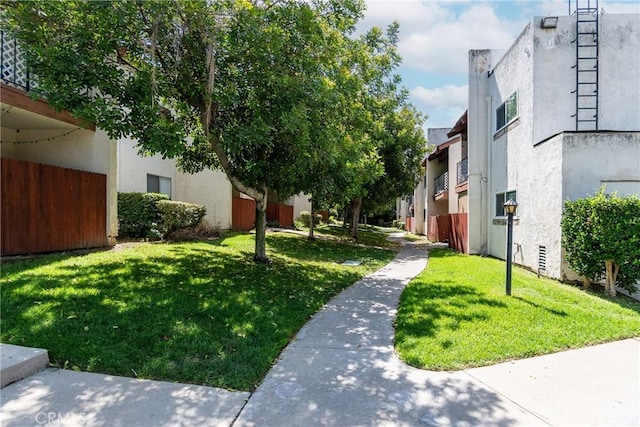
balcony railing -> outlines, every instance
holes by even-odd
[[[437,177],[434,181],[434,198],[442,193],[447,192],[449,188],[449,181],[448,170]]]
[[[35,76],[31,73],[27,67],[26,60],[20,49],[16,40],[8,36],[4,31],[0,31],[0,56],[1,62],[0,67],[1,81],[6,84],[28,92],[37,86]]]
[[[464,158],[464,159],[457,163],[457,183],[458,185],[463,183],[467,181],[468,179],[468,158]]]

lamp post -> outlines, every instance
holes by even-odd
[[[516,211],[518,205],[513,199],[509,199],[503,204],[504,210],[507,215],[507,234],[506,277],[506,295],[509,296],[511,295],[511,282],[512,260],[512,254],[513,226],[513,217]]]

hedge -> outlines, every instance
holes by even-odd
[[[158,202],[164,200],[168,200],[168,196],[164,194],[152,193],[131,192],[129,193],[118,193],[118,217],[119,235],[124,237],[145,238],[158,238],[163,236],[159,229],[160,217],[160,213],[157,207]]]
[[[164,200],[159,200],[156,205],[161,217],[160,226],[163,232],[163,237],[177,230],[196,226],[204,217],[206,213],[206,208],[202,205],[188,203],[176,201]]]
[[[606,290],[610,295],[615,296],[615,284],[632,292],[635,290],[635,283],[640,277],[640,200],[637,196],[621,197],[604,193],[604,187],[594,196],[565,202],[562,220],[562,241],[569,267],[584,277],[586,288],[593,281],[606,276]]]

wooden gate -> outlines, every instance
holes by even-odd
[[[293,206],[286,205],[281,203],[267,202],[266,218],[267,222],[276,222],[282,227],[292,227],[294,222],[293,221]]]
[[[107,179],[106,175],[11,159],[1,158],[1,255],[13,255],[59,251],[73,249],[107,246]]]
[[[256,205],[255,201],[251,199],[236,197],[232,197],[232,230],[237,231],[249,231],[255,227]]]
[[[428,230],[427,234],[428,238],[431,242],[444,242],[449,240],[449,222],[450,220],[448,215],[440,215],[436,216],[428,216]]]
[[[449,214],[449,247],[461,253],[468,253],[468,213],[459,213],[457,214]]]

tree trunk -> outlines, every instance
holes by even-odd
[[[255,227],[256,231],[255,240],[255,246],[254,261],[268,263],[269,261],[266,255],[266,242],[265,238],[266,226],[266,216],[267,194],[266,191],[260,198],[256,198],[256,212]]]
[[[345,203],[344,210],[343,226],[347,231],[349,228],[349,223],[351,215],[351,202],[350,202],[346,204]]]
[[[583,289],[586,290],[590,289],[591,282],[589,278],[585,276],[584,278],[583,276]]]
[[[362,199],[363,198],[359,197],[354,200],[352,206],[352,213],[351,232],[352,238],[357,239],[358,237],[358,230],[360,210],[362,205]]]
[[[311,240],[315,240],[314,232],[315,224],[315,212],[314,214],[315,204],[312,198],[311,203],[311,208],[310,223],[308,239]]]
[[[615,285],[616,278],[619,268],[619,266],[612,260],[608,260],[605,262],[606,270],[606,279],[605,290],[610,296],[615,297],[617,293],[616,294]]]

